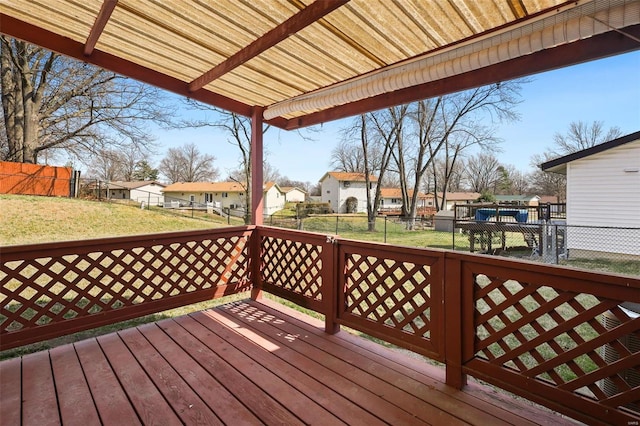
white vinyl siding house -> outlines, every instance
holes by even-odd
[[[329,203],[334,213],[367,213],[367,191],[370,191],[372,197],[374,196],[375,186],[377,183],[377,178],[370,176],[370,184],[368,188],[364,174],[360,173],[332,172],[328,172],[320,179],[321,187],[321,201],[325,203]],[[349,205],[354,207],[353,211],[349,211]]]
[[[609,253],[634,255],[640,257],[640,238],[635,238],[629,234],[636,231],[622,228],[640,228],[640,131],[568,156],[555,160],[544,164],[542,169],[567,174],[567,245],[570,257],[575,257],[587,251],[590,256],[600,253],[604,256]]]
[[[112,181],[104,184],[104,192],[107,197],[111,199],[122,199],[131,200],[140,203],[144,202],[153,205],[162,205],[164,198],[162,190],[167,186],[156,181],[134,181],[130,182],[124,181]]]
[[[264,190],[263,211],[265,215],[270,215],[274,213],[283,209],[285,205],[286,199],[285,193],[282,190],[275,182],[269,182],[265,184]]]
[[[245,201],[245,189],[239,184],[235,182],[180,182],[169,185],[164,189],[165,203],[166,207],[205,206],[212,203],[217,209],[243,209]]]
[[[285,194],[286,202],[304,202],[307,196],[307,192],[297,187],[280,187]]]

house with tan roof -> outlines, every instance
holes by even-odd
[[[332,209],[335,213],[367,213],[367,192],[368,190],[372,198],[375,194],[374,193],[377,183],[377,176],[369,175],[370,184],[367,186],[365,173],[354,173],[333,171],[327,173],[320,179],[321,189],[321,201],[330,204]]]
[[[274,213],[283,209],[285,205],[286,201],[286,197],[285,192],[281,189],[277,183],[273,182],[267,182],[264,186],[263,209],[264,215],[270,215]]]
[[[446,192],[446,206],[444,210],[453,210],[454,204],[470,204],[476,202],[481,195],[480,193],[474,192]],[[439,205],[442,201],[443,193],[438,191],[437,196],[437,201]]]
[[[379,208],[379,213],[393,213],[400,210],[403,206],[401,188],[381,188],[381,198]],[[435,198],[433,194],[420,192],[419,191],[418,196],[417,210],[419,211],[435,209]],[[413,196],[413,190],[409,190],[409,196]]]
[[[245,204],[246,189],[240,184],[236,182],[177,182],[166,187],[163,191],[165,198],[165,207],[172,207],[205,206],[212,203],[217,208],[234,210],[244,208]]]
[[[281,187],[281,189],[285,194],[286,202],[302,202],[306,201],[307,195],[306,191],[297,187]]]
[[[163,191],[165,199],[165,207],[201,207],[212,206],[218,209],[226,209],[244,212],[247,190],[239,182],[179,182],[167,186]],[[263,211],[265,215],[269,215],[284,208],[285,200],[285,194],[275,182],[266,182],[264,189],[264,206]]]

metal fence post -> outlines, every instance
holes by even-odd
[[[385,216],[384,227],[384,241],[386,244],[387,240],[387,216]]]

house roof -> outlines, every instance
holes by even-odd
[[[331,171],[333,172],[328,172],[320,179],[320,183],[321,182],[330,176],[339,181],[360,182],[364,182],[366,181],[364,173],[346,172]],[[371,182],[377,182],[377,177],[370,175],[369,178]]]
[[[397,0],[263,0],[173,1],[127,0],[81,1],[73,0],[1,0],[0,32],[148,83],[245,116],[261,115],[267,123],[286,129],[298,128],[396,105],[639,49],[640,27],[636,0],[521,0],[515,1],[493,0]]]
[[[401,198],[402,194],[400,188],[381,188],[381,196],[384,198]],[[420,192],[418,194],[418,198],[422,199],[423,198],[433,198],[433,194],[427,194]],[[413,196],[413,190],[409,190],[409,196]]]
[[[264,185],[264,192],[270,191],[269,190],[273,187],[275,187],[280,193],[284,193],[284,191],[282,189],[276,182],[270,181],[271,182],[266,182]]]
[[[604,143],[570,154],[555,159],[541,164],[540,167],[543,171],[547,171],[562,174],[566,174],[566,165],[570,162],[603,152],[613,148],[627,144],[635,141],[640,140],[640,131],[638,131]]]
[[[179,182],[167,186],[161,191],[165,193],[170,192],[246,192],[246,189],[236,182]]]
[[[305,194],[308,192],[306,190],[296,187],[280,187],[281,189],[284,193],[288,193],[292,191],[297,190]]]
[[[540,200],[540,197],[536,195],[495,195],[496,202],[497,201],[529,201],[535,198],[539,200]]]
[[[477,200],[482,194],[475,192],[447,192],[446,197],[447,201],[464,201]],[[442,192],[438,192],[438,197],[441,198],[442,196]]]
[[[166,185],[162,183],[155,181],[109,181],[108,184],[110,189],[136,189],[144,186],[151,185],[166,187]]]

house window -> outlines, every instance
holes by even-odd
[[[224,192],[222,194],[222,198],[228,198],[228,193]]]
[[[349,188],[350,186],[350,182],[345,181],[346,182],[343,182],[344,189],[345,188]]]

